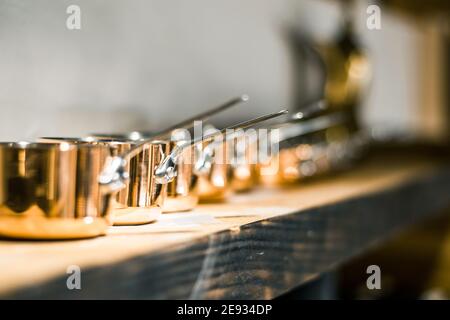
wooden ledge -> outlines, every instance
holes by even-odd
[[[112,227],[107,236],[95,239],[75,241],[41,242],[0,240],[0,296],[4,298],[242,298],[272,298],[282,294],[359,253],[403,228],[450,205],[450,167],[431,160],[396,155],[374,157],[348,172],[286,188],[261,188],[246,194],[234,195],[227,203],[200,205],[194,212],[165,214],[158,223],[143,226],[125,227]],[[82,290],[68,290],[66,286],[66,270],[71,264],[81,267]]]

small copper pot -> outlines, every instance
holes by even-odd
[[[104,146],[74,145],[63,143],[1,143],[0,151],[0,235],[15,238],[38,239],[72,239],[98,236],[104,234],[110,222],[111,199],[114,193],[100,188],[97,178],[108,152]]]
[[[108,157],[122,157],[124,161],[122,168],[123,172],[127,172],[127,183],[123,183],[120,189],[116,191],[112,203],[112,209],[111,220],[113,225],[137,225],[144,224],[156,221],[162,211],[161,207],[164,201],[166,194],[166,186],[154,182],[154,170],[161,161],[169,149],[169,144],[161,141],[152,141],[138,146],[139,142],[104,138],[100,139],[91,137],[81,138],[44,137],[39,141],[48,142],[54,142],[67,143],[79,146],[102,146],[106,152],[102,163],[108,160]],[[103,168],[99,166],[96,173],[98,176]],[[139,148],[139,152],[133,151],[135,148]],[[85,174],[81,171],[80,176]]]
[[[258,164],[259,179],[261,184],[268,185],[290,184],[348,166],[357,158],[363,148],[359,134],[353,131],[350,119],[345,113],[334,112],[303,121],[296,121],[278,126],[279,134],[277,140],[269,143],[277,143],[279,150],[272,156],[268,162]]]
[[[177,164],[177,174],[173,179],[173,180],[167,183],[167,191],[166,198],[162,206],[163,213],[188,211],[194,209],[199,200],[198,191],[198,178],[194,171],[196,153],[198,150],[197,144],[191,147],[183,150],[178,158]],[[189,141],[190,137],[185,130],[174,130],[172,133],[172,138],[169,147],[169,153],[180,147]]]
[[[114,225],[137,225],[155,222],[162,212],[162,207],[167,195],[167,184],[161,184],[156,182],[154,176],[155,170],[160,163],[169,152],[169,143],[162,141],[151,141],[153,142],[143,144],[140,151],[130,157],[130,160],[125,162],[125,171],[129,172],[128,188],[118,193],[116,200],[117,204],[113,211],[113,221]],[[138,146],[134,142],[130,150]]]
[[[198,191],[200,202],[212,202],[223,201],[231,191],[230,184],[230,178],[232,173],[228,155],[229,151],[227,142],[206,141],[202,145],[203,149],[202,151],[204,156],[208,154],[209,159],[205,160],[201,170],[196,170],[198,178]],[[204,130],[204,135],[212,135],[220,131],[209,124]]]
[[[201,170],[196,169],[199,176],[199,196],[201,202],[212,202],[223,201],[232,191],[241,191],[250,189],[254,184],[253,179],[257,179],[256,163],[253,163],[253,158],[243,159],[237,159],[245,161],[237,164],[249,171],[249,175],[244,176],[238,171],[233,170],[239,167],[233,166],[234,160],[234,154],[237,150],[232,142],[237,139],[247,139],[248,136],[241,130],[237,130],[234,134],[225,136],[225,139],[217,141],[206,141],[203,145],[203,159],[211,158],[210,161],[201,160],[204,163],[208,163],[208,166],[203,165]],[[278,117],[287,113],[287,111],[283,110],[280,112],[264,116],[251,120],[251,124],[244,126],[240,124],[230,127],[234,129],[239,128],[243,129],[251,127],[264,121]],[[251,140],[252,149],[247,150],[245,144],[243,150],[239,150],[240,156],[256,152],[255,145],[257,138]],[[205,135],[214,134],[219,131],[211,126],[205,128]],[[252,157],[255,155],[248,155]]]
[[[177,174],[167,184],[164,188],[164,196],[158,197],[158,205],[162,208],[162,212],[176,212],[192,210],[197,204],[199,200],[198,188],[199,190],[198,177],[195,173],[195,159],[200,151],[197,143],[195,146],[184,148],[182,152],[177,155]],[[210,117],[226,110],[241,103],[247,102],[250,98],[246,95],[242,95],[231,99],[224,103],[174,125],[159,132],[134,132],[122,135],[106,134],[95,134],[92,138],[103,141],[108,137],[113,141],[115,140],[128,141],[135,144],[142,140],[157,139],[162,141],[166,141],[165,154],[169,154],[190,141],[190,134],[188,134],[187,129],[192,127],[195,121],[205,121]],[[119,193],[119,197],[125,193],[125,190]],[[130,211],[136,212],[132,206]],[[123,201],[118,202],[123,203]]]
[[[126,217],[136,216],[129,221],[120,222],[116,220],[116,225],[123,225],[147,223],[155,220],[152,216],[157,217],[157,213],[160,209],[164,212],[175,212],[192,210],[198,204],[197,177],[193,172],[194,154],[192,151],[195,147],[192,148],[186,148],[178,158],[177,169],[177,174],[172,181],[167,183],[167,186],[162,187],[160,191],[156,193],[154,198],[156,206],[142,206],[137,205],[139,196],[138,195],[143,189],[138,185],[148,179],[140,179],[137,173],[139,167],[145,166],[143,159],[148,158],[153,159],[148,162],[154,166],[161,160],[161,156],[157,156],[158,152],[155,153],[149,152],[148,147],[144,149],[137,159],[131,159],[128,163],[128,170],[131,174],[132,181],[127,186],[117,194],[116,209],[129,209],[127,210],[117,211],[117,217],[122,216],[121,211]],[[118,143],[127,145],[129,150],[134,145],[145,139],[150,139],[152,138],[138,133],[131,135],[118,135],[100,134],[90,137],[90,139],[113,145]],[[189,141],[190,137],[186,136],[184,130],[174,130],[173,135],[174,139],[159,142],[160,154],[168,154]],[[139,137],[135,140],[130,140],[130,136]],[[143,218],[141,222],[136,218],[140,216]],[[154,208],[149,211],[150,207]],[[142,210],[138,208],[146,208]]]
[[[245,134],[236,138],[233,142],[235,147],[230,148],[233,152],[233,159],[231,166],[231,175],[230,179],[231,189],[235,192],[246,192],[250,190],[258,184],[258,172],[257,168],[258,152],[258,136],[251,134]]]

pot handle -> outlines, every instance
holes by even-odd
[[[276,113],[269,114],[236,124],[204,137],[199,137],[176,147],[160,164],[155,171],[155,178],[157,183],[164,184],[172,181],[176,174],[176,164],[180,155],[185,149],[196,145],[206,140],[209,140],[221,135],[225,134],[227,130],[231,130],[239,128],[247,128],[264,121],[286,114],[288,110],[283,110]],[[141,152],[145,145],[155,140],[151,138],[146,140],[141,141],[126,152],[121,155],[108,158],[104,167],[98,178],[101,188],[104,193],[113,193],[125,187],[129,177],[126,168],[127,161]]]
[[[155,171],[155,176],[157,183],[163,184],[168,183],[174,179],[177,173],[176,170],[176,166],[179,157],[185,149],[214,138],[221,135],[226,135],[225,139],[229,140],[234,138],[239,134],[235,132],[227,135],[227,131],[240,128],[243,129],[248,128],[267,120],[275,118],[288,113],[288,110],[282,110],[278,112],[265,115],[232,125],[221,130],[208,135],[204,137],[200,137],[193,139],[186,143],[178,146],[162,161]]]
[[[238,97],[235,97],[224,103],[197,115],[189,118],[167,128],[166,128],[150,137],[155,140],[165,139],[173,130],[182,128],[187,129],[192,128],[194,122],[199,120],[204,121],[208,120],[210,117],[226,110],[241,103],[247,102],[249,101],[249,97],[246,93]]]

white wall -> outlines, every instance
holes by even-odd
[[[365,100],[361,109],[361,120],[368,126],[381,130],[390,130],[417,133],[419,118],[423,109],[421,70],[420,64],[422,51],[423,35],[417,24],[412,21],[381,8],[381,30],[369,30],[366,25],[368,15],[366,11],[367,7],[372,4],[380,4],[376,1],[366,0],[355,1],[356,5],[354,12],[355,21],[354,25],[355,31],[371,62],[373,73],[373,77]],[[297,25],[320,41],[330,41],[341,23],[341,8],[336,1],[298,0],[291,0],[292,4],[297,8]]]
[[[91,132],[160,128],[240,93],[249,93],[253,99],[250,105],[227,114],[234,119],[290,105],[290,64],[288,50],[280,35],[281,25],[286,22],[293,22],[312,32],[323,29],[323,35],[331,31],[338,16],[335,5],[330,0],[320,4],[328,10],[316,6],[317,0],[64,0],[0,0],[0,140],[27,139],[42,135],[79,135]],[[407,27],[386,17],[383,21],[383,30],[375,32],[363,31],[363,37],[373,58],[376,74],[371,94],[365,107],[364,115],[367,123],[383,123],[384,119],[390,119],[400,126],[408,127],[410,123],[408,112],[413,103],[409,83],[414,76],[409,55],[414,53],[414,38]],[[66,28],[66,7],[71,4],[80,5],[82,12],[82,30],[72,32]]]

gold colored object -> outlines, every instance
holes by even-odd
[[[199,151],[196,145],[184,149],[177,157],[177,173],[164,189],[157,201],[163,212],[176,212],[192,210],[197,204],[199,200],[198,191],[198,179],[194,171],[195,162],[194,158]],[[249,96],[244,94],[238,97],[234,97],[224,103],[174,125],[157,133],[141,132],[136,131],[125,135],[99,134],[94,135],[92,138],[103,141],[109,137],[111,142],[117,140],[128,141],[133,144],[146,139],[155,139],[167,141],[168,147],[167,154],[181,148],[184,144],[189,142],[190,138],[187,129],[192,127],[195,121],[205,121],[210,117],[249,100]],[[119,216],[128,218],[137,211],[130,207],[129,214],[124,214]],[[126,193],[126,190],[122,190],[118,196],[120,198]],[[144,209],[137,217],[143,217],[146,211]],[[129,221],[125,221],[120,224],[131,224],[134,218]],[[123,199],[119,199],[118,203],[124,203]],[[130,206],[124,205],[124,209]]]
[[[358,132],[353,132],[351,124],[351,117],[345,113],[338,113],[334,112],[305,120],[282,124],[278,126],[279,132],[277,139],[268,143],[278,145],[279,151],[272,155],[267,162],[257,164],[258,168],[260,183],[264,185],[276,185],[293,183],[331,171],[346,167],[359,157],[364,145],[363,137]]]
[[[159,141],[152,141],[142,145],[139,152],[137,152],[130,157],[124,156],[127,159],[123,169],[128,173],[128,182],[123,185],[117,192],[112,202],[111,220],[113,225],[137,225],[150,223],[155,221],[161,213],[161,208],[165,198],[166,192],[165,185],[157,184],[154,180],[154,170],[168,150],[168,143]],[[46,137],[39,140],[43,142],[53,142],[68,143],[77,146],[99,146],[103,147],[104,153],[100,161],[103,165],[108,157],[119,157],[127,154],[137,146],[138,142],[116,140],[114,139],[96,139],[92,137],[82,138],[74,138]],[[82,168],[84,162],[92,162],[91,158],[82,155],[78,157],[77,165],[81,168],[79,172],[80,177],[84,177],[85,173]],[[95,197],[98,190],[84,190],[83,197],[80,201],[84,203],[84,197]],[[98,176],[103,168],[100,164],[96,168],[95,174]],[[81,180],[77,180],[77,188],[83,188],[83,184]],[[78,148],[82,150],[85,148]]]
[[[142,150],[132,157],[127,165],[129,176],[128,189],[118,195],[116,199],[118,205],[113,209],[113,221],[114,225],[136,225],[150,223],[156,221],[162,212],[162,206],[166,197],[166,184],[160,184],[155,181],[154,173],[157,167],[168,153],[169,145],[166,141],[152,141],[142,146]]]
[[[352,130],[358,130],[358,123],[356,117],[356,109],[368,87],[372,74],[371,65],[369,59],[361,45],[359,43],[354,31],[352,12],[353,1],[343,1],[344,23],[343,27],[332,42],[319,44],[316,48],[324,64],[326,78],[324,90],[324,97],[330,112],[346,112],[351,119],[348,125]]]
[[[202,145],[202,152],[203,156],[207,155],[210,160],[206,160],[207,166],[203,166],[203,170],[197,170],[198,180],[198,191],[200,202],[212,202],[224,200],[231,190],[229,184],[229,180],[231,172],[231,168],[229,164],[228,151],[228,145],[226,141],[205,141]],[[207,125],[204,129],[204,134],[207,135],[215,134],[220,131],[211,125]]]
[[[177,175],[177,165],[184,151],[224,133],[233,126],[208,136],[194,139],[176,146],[169,152],[169,145],[166,141],[143,140],[132,144],[84,139],[44,138],[44,143],[0,143],[0,236],[31,239],[73,239],[98,236],[104,234],[109,224],[113,196],[129,183],[129,188],[122,198],[118,196],[113,217],[114,224],[138,224],[153,221],[160,214],[166,192],[166,185],[174,180]],[[244,127],[284,114],[286,110],[244,122],[237,125]],[[115,149],[111,145],[120,146]]]
[[[180,156],[177,164],[178,168],[178,173],[171,182],[166,185],[159,185],[155,183],[153,175],[154,170],[166,155],[187,141],[183,140],[169,142],[155,140],[145,144],[140,152],[127,161],[126,168],[130,180],[124,188],[118,192],[114,202],[113,220],[115,225],[138,225],[154,222],[162,212],[186,211],[193,209],[198,202],[198,197],[196,193],[196,178],[192,173],[192,162],[190,162],[190,149],[184,150]],[[131,140],[125,136],[99,135],[86,138],[94,143],[101,143],[111,146],[113,156],[119,156],[130,149],[145,138],[141,133],[137,135],[141,140]]]
[[[38,143],[60,143],[73,145],[77,147],[77,206],[77,210],[88,210],[92,205],[92,198],[97,197],[100,192],[98,183],[93,186],[86,184],[86,173],[91,175],[89,178],[95,181],[100,173],[108,157],[115,156],[125,152],[131,148],[131,144],[117,141],[101,140],[96,140],[89,138],[84,139],[80,138],[58,137],[43,137],[38,139]],[[113,208],[118,206],[115,198],[119,199],[124,197],[129,188],[128,185],[117,192],[117,196],[113,198]],[[88,166],[92,166],[92,170],[85,171]]]
[[[221,130],[220,131],[210,125],[204,128],[205,137],[222,137],[221,139],[212,141],[211,139],[200,140],[202,147],[200,159],[195,163],[195,172],[198,177],[198,191],[200,202],[210,202],[223,201],[231,191],[230,184],[231,170],[229,154],[229,142],[241,136],[243,131],[238,129],[246,129],[264,121],[278,117],[287,113],[286,109],[279,112],[262,116]],[[232,130],[232,134],[225,134],[228,130]]]
[[[211,126],[206,126],[204,130],[204,136],[193,140],[186,145],[191,147],[198,146],[202,146],[199,159],[195,161],[194,172],[198,177],[198,192],[199,200],[204,202],[219,201],[224,200],[231,190],[229,184],[231,169],[229,161],[227,148],[228,142],[240,136],[243,131],[235,129],[243,129],[251,127],[264,121],[278,117],[287,113],[286,109],[282,111],[265,115],[225,128],[220,131]],[[172,158],[173,165],[175,165],[177,160],[172,157],[166,159],[169,160]],[[183,153],[176,151],[176,147],[173,152],[179,156]],[[187,149],[185,147],[179,148],[177,149]],[[230,129],[231,134],[227,134]],[[217,140],[218,137],[222,137],[221,139]]]
[[[325,45],[318,47],[327,69],[327,79],[325,87],[325,95],[330,106],[336,110],[341,110],[353,107],[357,105],[362,94],[367,86],[370,76],[370,66],[367,58],[359,48],[353,47],[343,49],[340,44],[337,45]]]
[[[208,169],[198,173],[199,178],[199,196],[201,202],[216,202],[225,200],[228,195],[232,192],[241,192],[250,190],[256,184],[257,178],[256,156],[257,150],[257,144],[256,137],[247,134],[243,131],[238,131],[236,135],[225,139],[224,141],[208,141],[203,144],[203,154],[210,154],[211,160]],[[211,134],[218,130],[212,126],[205,127],[205,134]]]
[[[220,153],[220,151],[216,152],[212,146],[217,144],[210,139],[224,134],[226,130],[235,129],[239,127],[248,127],[258,123],[281,115],[288,112],[284,110],[277,113],[267,115],[250,120],[221,130],[205,130],[205,137],[188,141],[188,137],[177,134],[177,130],[172,130],[172,141],[168,143],[169,149],[164,159],[158,166],[154,173],[158,176],[158,184],[167,184],[164,200],[160,202],[162,207],[163,212],[187,211],[193,209],[198,202],[200,198],[212,200],[223,200],[229,191],[228,180],[229,182],[230,167],[226,161],[220,164],[212,159],[224,158],[226,152]],[[206,146],[209,152],[199,151],[196,148],[201,145]],[[193,160],[193,157],[197,152],[201,154],[200,161]],[[135,210],[127,210],[131,214]],[[187,131],[179,130],[183,134]],[[123,224],[130,224],[129,220]],[[130,168],[130,172],[133,172],[133,168]],[[124,215],[128,218],[130,214]],[[163,135],[167,135],[166,131]]]
[[[420,17],[429,16],[435,18],[438,16],[448,17],[450,14],[450,3],[446,0],[430,0],[426,1],[414,0],[382,0],[381,2],[386,8],[390,9],[397,10],[401,13],[410,15],[414,17],[416,16]]]
[[[193,209],[197,204],[199,200],[198,191],[198,178],[194,171],[195,154],[197,147],[195,146],[184,149],[178,159],[177,166],[177,174],[172,181],[167,184],[167,189],[166,198],[162,206],[163,213],[188,211]],[[184,130],[174,130],[169,147],[169,152],[172,152],[176,148],[180,147],[189,140]]]
[[[75,146],[64,143],[51,144],[47,143],[1,143],[0,148],[0,236],[31,239],[72,239],[98,236],[104,234],[109,223],[111,193],[100,191],[97,180],[97,175],[100,169],[106,148],[99,146]]]
[[[288,112],[283,110],[279,112],[258,117],[212,133],[206,132],[205,136],[198,137],[188,141],[183,136],[177,141],[173,141],[172,145],[164,141],[154,141],[150,139],[137,142],[126,152],[119,156],[115,156],[112,160],[116,167],[111,173],[106,170],[101,176],[101,181],[110,185],[114,185],[116,171],[126,171],[127,162],[123,159],[130,159],[129,172],[130,188],[131,192],[125,208],[114,210],[114,225],[124,224],[128,225],[141,223],[140,219],[145,217],[146,212],[159,215],[161,208],[167,212],[175,210],[189,210],[193,208],[198,200],[192,180],[194,172],[202,171],[210,167],[211,159],[210,154],[204,153],[199,162],[194,162],[196,167],[195,171],[190,162],[183,162],[190,159],[185,155],[198,146],[224,134],[228,130],[232,130],[239,127],[246,128],[263,121],[277,117]],[[174,189],[169,190],[173,201],[167,202],[167,185]],[[185,193],[180,187],[185,187]],[[142,208],[137,211],[133,208]],[[149,152],[145,155],[147,148]],[[119,186],[123,183],[119,181]]]
[[[231,166],[231,175],[230,179],[231,189],[235,192],[244,192],[248,191],[258,183],[257,157],[258,159],[258,138],[255,130],[255,134],[245,134],[237,138],[233,141],[234,145],[232,149],[233,153],[233,160]]]

